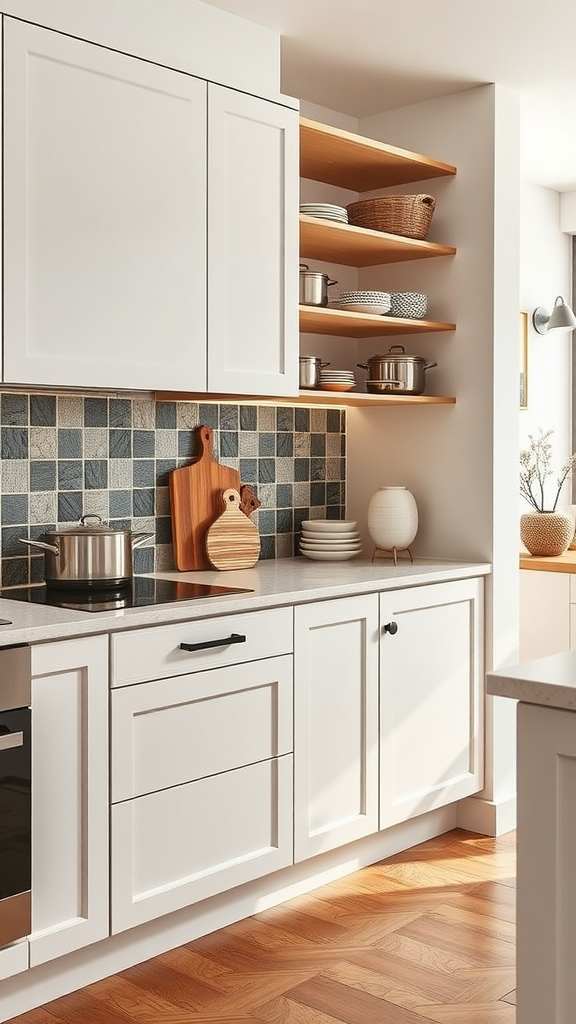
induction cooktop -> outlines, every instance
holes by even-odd
[[[233,594],[254,592],[247,588],[241,588],[175,580],[167,580],[135,576],[130,583],[124,586],[100,588],[78,586],[67,589],[42,585],[0,591],[0,597],[13,600],[41,604],[74,610],[96,612],[135,607],[135,608],[223,596]]]

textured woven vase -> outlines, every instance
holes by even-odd
[[[414,539],[418,529],[418,513],[415,498],[406,487],[400,486],[384,487],[379,488],[369,501],[367,523],[369,535],[377,548],[387,550],[408,548]]]
[[[573,516],[565,512],[558,511],[554,512],[536,512],[522,514],[520,522],[520,534],[522,542],[531,554],[537,556],[557,556],[567,550],[574,536],[575,525]]]

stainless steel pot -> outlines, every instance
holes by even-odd
[[[307,264],[301,263],[300,267],[299,290],[299,304],[321,306],[325,307],[328,303],[328,287],[337,284],[337,281],[330,279],[328,275],[323,273],[310,271]]]
[[[391,346],[386,355],[376,355],[369,359],[366,364],[356,364],[361,368],[366,369],[369,375],[366,381],[367,391],[386,393],[395,392],[411,395],[419,395],[424,393],[426,380],[425,371],[436,366],[437,362],[426,362],[424,358],[419,356],[406,355],[403,345]]]
[[[322,368],[330,365],[330,362],[323,362],[320,357],[308,356],[301,356],[299,359],[299,386],[303,389],[310,389],[317,388],[320,382],[320,372]]]
[[[45,552],[45,582],[49,587],[103,587],[123,585],[131,581],[133,574],[133,549],[152,537],[152,533],[137,533],[127,530],[115,530],[105,525],[99,515],[85,515],[80,519],[79,524],[71,529],[47,532],[45,542],[20,538],[21,542],[33,548],[39,548]],[[88,524],[88,520],[96,521]]]

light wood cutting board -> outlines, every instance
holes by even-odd
[[[223,512],[219,517],[208,529],[206,536],[206,552],[212,567],[219,570],[249,568],[257,563],[260,552],[260,537],[257,527],[240,509],[240,495],[237,489],[229,488],[222,493]]]
[[[208,528],[222,513],[222,492],[229,488],[240,489],[240,476],[238,470],[220,465],[212,456],[213,430],[208,426],[195,427],[200,453],[194,464],[171,471],[169,480],[174,556],[176,566],[180,571],[206,569],[212,567],[206,555],[205,542]]]

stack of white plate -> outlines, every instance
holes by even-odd
[[[352,312],[360,312],[369,313],[375,315],[382,315],[388,312],[391,307],[391,297],[390,293],[378,291],[362,291],[357,290],[353,291],[342,292],[338,300],[338,308]]]
[[[324,390],[345,392],[353,389],[356,385],[355,377],[353,371],[334,369],[321,369],[320,374],[319,387]]]
[[[335,221],[342,223],[348,223],[348,214],[345,208],[333,204],[323,203],[304,203],[299,206],[300,213],[313,217]]]
[[[356,521],[318,519],[316,520],[303,521],[300,545],[300,553],[313,560],[333,561],[348,560],[360,554],[362,545]]]

